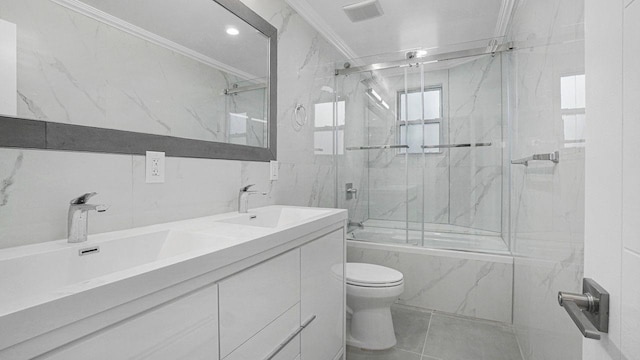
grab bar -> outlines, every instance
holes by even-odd
[[[283,349],[300,333],[313,321],[316,319],[316,315],[314,315],[306,321],[290,335],[275,349],[268,355],[265,358],[265,360],[270,360],[272,359]]]
[[[453,148],[474,147],[481,147],[490,146],[493,144],[490,142],[488,143],[466,143],[456,144],[434,145],[425,145],[421,146],[421,148],[426,149],[449,148]]]
[[[559,163],[560,157],[559,151],[556,151],[552,153],[537,154],[524,158],[516,160],[511,160],[511,164],[528,166],[530,161],[551,161],[555,163]]]
[[[397,149],[404,148],[402,149],[407,149],[410,147],[407,145],[375,145],[371,146],[365,146],[347,147],[346,150],[365,150],[384,149]]]

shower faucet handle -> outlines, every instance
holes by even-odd
[[[354,188],[353,187],[353,183],[347,183],[346,186],[346,198],[347,200],[351,200],[352,198],[356,199],[358,198],[357,196],[358,190]]]

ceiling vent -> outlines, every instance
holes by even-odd
[[[358,22],[378,17],[383,15],[383,11],[381,6],[378,0],[366,0],[353,4],[342,7],[346,14],[352,22]]]

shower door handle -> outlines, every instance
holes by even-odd
[[[558,302],[567,312],[581,332],[584,337],[599,340],[601,337],[599,332],[608,332],[609,304],[609,294],[601,286],[591,279],[584,278],[583,281],[583,294],[578,294],[563,292],[558,292]]]

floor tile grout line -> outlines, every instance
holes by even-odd
[[[429,332],[433,318],[434,313],[432,312],[431,311],[429,318],[429,322],[427,328],[421,353],[421,357],[425,356],[424,353],[424,352],[426,348],[427,340]]]

